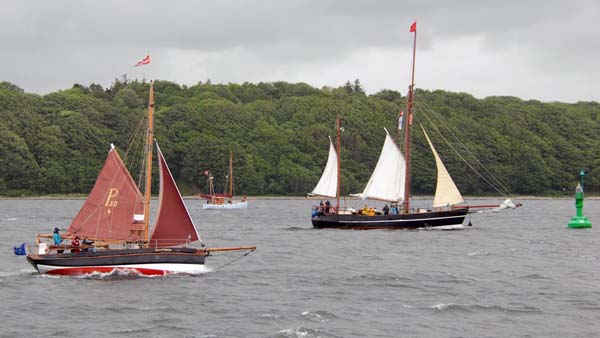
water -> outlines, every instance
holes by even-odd
[[[573,199],[557,200],[524,200],[524,208],[491,214],[474,214],[469,217],[474,226],[462,231],[353,231],[312,229],[308,218],[313,200],[251,200],[247,210],[205,211],[198,200],[187,200],[187,204],[205,242],[211,246],[257,245],[257,251],[230,265],[219,267],[242,255],[238,252],[209,257],[206,264],[212,271],[201,275],[152,278],[96,278],[50,277],[36,274],[23,257],[13,256],[12,246],[32,239],[36,232],[48,232],[55,224],[65,230],[83,200],[0,200],[0,253],[3,263],[0,269],[0,337],[45,336],[78,337],[82,335],[101,337],[596,337],[600,331],[600,200],[586,200],[585,212],[595,227],[591,229],[569,229],[565,226],[575,211]]]

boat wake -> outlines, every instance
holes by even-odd
[[[419,230],[428,230],[426,231],[433,230],[443,231],[454,230],[464,230],[465,228],[466,227],[462,224],[455,224],[453,225],[448,225],[431,227],[427,227],[419,228]]]
[[[129,268],[116,268],[109,272],[95,272],[89,273],[69,276],[75,278],[87,279],[106,280],[131,280],[143,278],[172,278],[190,276],[198,276],[208,272],[212,271],[212,269],[207,268],[203,271],[194,273],[193,274],[187,273],[180,273],[176,272],[166,273],[164,275],[156,274],[146,274],[142,273],[135,269]]]
[[[151,278],[162,277],[164,276],[152,275],[145,275],[134,269],[126,269],[121,268],[117,269],[113,269],[112,271],[104,273],[105,272],[94,272],[70,276],[74,278],[85,279],[108,280],[127,280],[143,278]]]
[[[8,279],[12,277],[21,276],[29,276],[37,274],[37,271],[32,269],[20,269],[22,270],[12,272],[10,271],[4,271],[0,272],[0,280],[4,279]]]

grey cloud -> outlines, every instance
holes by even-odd
[[[187,53],[188,77],[202,79],[215,76],[217,81],[257,80],[271,77],[258,74],[272,69],[278,80],[301,79],[302,74],[351,61],[352,54],[372,49],[382,51],[408,51],[412,42],[408,27],[415,19],[418,23],[419,52],[444,53],[434,47],[444,43],[459,42],[471,36],[481,37],[481,58],[510,51],[511,56],[520,55],[519,66],[528,65],[527,69],[514,69],[515,74],[546,78],[550,72],[559,77],[561,72],[569,72],[569,78],[580,76],[592,86],[600,81],[588,75],[600,70],[589,61],[600,56],[600,44],[597,40],[599,5],[592,0],[560,1],[451,1],[431,0],[409,1],[312,0],[304,1],[259,0],[249,1],[68,1],[57,1],[40,1],[4,2],[0,14],[0,46],[4,52],[0,56],[0,79],[14,82],[32,91],[43,92],[68,87],[73,83],[89,81],[108,83],[118,74],[130,71],[131,64],[148,52],[152,52],[155,62],[153,66],[158,77],[176,80],[173,75],[182,74],[181,65],[167,60],[179,51]],[[365,71],[368,60],[354,60],[356,72],[334,80],[341,84]],[[506,72],[516,60],[500,59],[499,68]],[[485,95],[494,95],[494,84],[482,84]],[[202,72],[188,68],[191,64],[205,67]],[[484,70],[456,69],[459,73],[480,72]],[[486,69],[492,76],[505,77],[511,74],[495,74],[493,69]],[[376,75],[372,75],[373,90],[380,89],[376,83]],[[436,65],[450,69],[453,64]],[[567,99],[577,99],[574,91]],[[234,76],[226,69],[236,69]],[[316,78],[315,74],[307,74],[307,78]]]

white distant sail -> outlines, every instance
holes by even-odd
[[[449,206],[465,202],[460,192],[456,186],[444,165],[422,125],[421,128],[429,144],[435,159],[437,170],[437,178],[436,189],[434,198],[433,207],[440,207]]]
[[[399,148],[385,127],[386,137],[379,159],[373,172],[365,188],[362,193],[352,195],[365,199],[369,198],[393,202],[399,202],[403,200],[405,189],[405,184],[406,162],[404,157]]]
[[[337,154],[330,137],[330,146],[328,158],[325,168],[319,181],[317,185],[309,195],[315,195],[334,198],[337,197],[338,168],[338,158]]]

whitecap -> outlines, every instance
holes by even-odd
[[[434,305],[430,308],[438,310],[444,310],[456,304],[450,303],[448,304],[442,303]]]

